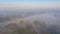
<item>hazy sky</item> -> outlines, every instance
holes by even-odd
[[[0,9],[34,9],[47,8],[60,8],[60,0],[0,0]]]

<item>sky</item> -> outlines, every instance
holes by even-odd
[[[0,9],[34,9],[47,8],[60,8],[60,0],[0,0]]]
[[[13,4],[18,3],[60,3],[60,0],[0,0],[0,3],[9,3],[7,4],[11,3],[15,3]]]

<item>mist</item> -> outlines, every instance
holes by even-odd
[[[8,31],[13,30],[8,28],[8,29],[4,28],[4,26],[9,25],[9,24],[16,24],[17,26],[16,29],[14,28],[15,30],[20,28],[26,28],[28,26],[28,27],[31,27],[31,30],[25,30],[24,32],[26,31],[26,32],[28,31],[28,32],[31,32],[33,28],[33,31],[35,31],[35,34],[43,34],[43,33],[46,32],[46,34],[51,34],[51,33],[54,33],[54,34],[60,34],[60,9],[35,9],[35,10],[32,10],[30,9],[30,10],[19,10],[19,11],[13,11],[11,10],[11,11],[8,11],[6,10],[6,11],[0,11],[0,26],[3,26],[2,28],[0,28],[0,29],[2,29],[0,30],[3,33],[4,30],[8,30]],[[24,20],[24,25],[21,25],[19,24],[19,20],[21,20],[21,19]],[[36,23],[34,21],[36,21]],[[8,27],[10,27],[8,26]],[[45,31],[43,32],[43,31]],[[2,31],[1,30],[2,30]]]

